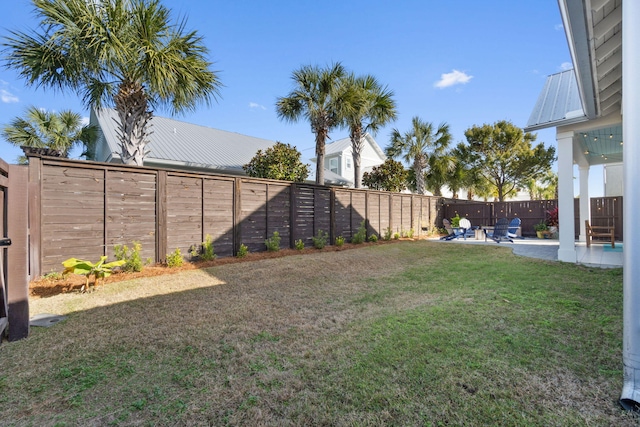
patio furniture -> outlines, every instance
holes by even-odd
[[[513,239],[508,236],[509,220],[506,218],[499,218],[494,227],[492,232],[485,230],[485,239],[489,238],[493,240],[498,243],[505,240],[513,243]]]
[[[614,234],[615,230],[613,226],[590,226],[589,220],[585,220],[586,239],[586,243],[587,247],[590,247],[593,237],[606,237],[609,241],[593,241],[599,243],[611,243],[611,247],[615,249],[615,238]]]
[[[511,220],[508,227],[508,237],[513,238],[525,239],[523,238],[521,234],[521,230],[519,230],[521,226],[521,222],[520,218],[516,217]],[[520,231],[520,233],[517,232]]]
[[[470,220],[467,218],[462,218],[459,223],[459,226],[462,232],[458,233],[457,237],[461,237],[462,236],[465,241],[467,237],[474,238],[475,238],[475,229],[479,227],[472,227]]]

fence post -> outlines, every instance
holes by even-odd
[[[29,157],[28,174],[28,183],[27,188],[28,196],[29,234],[30,241],[29,250],[30,264],[31,268],[30,277],[32,280],[41,275],[42,257],[42,242],[41,238],[42,222],[41,208],[42,188],[42,181],[41,177],[42,165],[42,161],[40,157]]]
[[[29,298],[28,262],[29,258],[28,251],[28,225],[29,195],[27,189],[29,185],[29,169],[19,165],[9,165],[9,184],[7,202],[9,208],[7,217],[9,238],[11,238],[12,243],[7,250],[8,269],[7,274],[7,301],[8,305],[9,341],[13,341],[28,337],[29,331]]]
[[[290,243],[289,241],[290,248],[294,248],[295,246],[296,235],[297,227],[296,228],[297,220],[297,205],[296,207],[297,199],[297,186],[295,183],[291,183],[290,186]]]
[[[235,178],[234,193],[234,202],[233,223],[234,227],[233,244],[233,256],[237,255],[240,247],[242,236],[242,231],[241,216],[242,212],[241,207],[241,202],[242,198],[241,196],[242,188],[241,183],[243,179],[239,177]]]

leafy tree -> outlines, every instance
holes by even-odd
[[[390,158],[387,158],[383,164],[372,168],[372,172],[365,172],[363,175],[363,184],[372,189],[399,192],[405,189],[408,176],[408,172],[401,163]]]
[[[386,150],[388,155],[393,158],[403,155],[404,160],[411,164],[416,177],[416,186],[418,194],[424,194],[425,188],[425,179],[424,175],[425,169],[429,164],[430,158],[443,156],[451,140],[451,135],[449,130],[449,126],[445,123],[440,124],[437,129],[430,123],[422,121],[419,117],[413,117],[412,122],[412,129],[402,134],[397,129],[393,129],[391,137],[391,143]]]
[[[557,199],[558,197],[557,193],[558,175],[549,169],[540,179],[532,179],[527,182],[527,188],[529,192],[531,200],[542,200]]]
[[[294,147],[288,144],[284,144],[280,142],[276,142],[273,146],[266,149],[265,151],[259,150],[249,163],[242,166],[248,176],[262,178],[301,182],[305,180],[309,174],[309,167],[301,162],[301,153]]]
[[[380,127],[397,118],[396,107],[393,97],[393,92],[384,87],[371,75],[356,77],[352,73],[343,81],[349,91],[348,98],[346,102],[345,123],[349,127],[354,167],[354,180],[355,188],[361,188],[361,154],[364,147],[365,132],[376,134]]]
[[[37,148],[45,148],[57,151],[63,157],[67,157],[72,147],[76,145],[83,145],[84,149],[83,156],[92,157],[98,132],[94,126],[82,126],[82,119],[80,115],[69,110],[59,112],[50,112],[31,106],[26,111],[24,117],[16,117],[7,125],[2,128],[2,137],[13,145]],[[26,157],[19,157],[19,163],[26,163]]]
[[[161,5],[159,0],[32,0],[36,16],[42,21],[37,29],[29,32],[13,31],[2,42],[6,67],[17,70],[28,84],[61,90],[71,89],[81,95],[86,105],[99,109],[107,105],[114,105],[119,117],[119,136],[121,144],[121,156],[124,163],[142,165],[150,132],[151,107],[166,106],[174,113],[194,109],[199,101],[209,103],[217,95],[220,84],[205,57],[208,51],[196,31],[185,31],[186,21],[171,22],[170,10]]]
[[[303,117],[310,122],[312,131],[315,135],[316,149],[316,183],[324,185],[324,165],[325,145],[330,131],[344,123],[344,110],[347,93],[342,81],[346,74],[345,69],[339,62],[329,67],[322,69],[316,66],[304,66],[293,72],[292,79],[296,86],[288,95],[277,99],[276,106],[277,114],[280,119],[292,122],[296,122]]]
[[[539,177],[548,171],[555,158],[555,147],[545,148],[543,142],[531,147],[537,136],[526,132],[507,121],[499,121],[492,125],[474,126],[468,129],[465,133],[468,143],[464,148],[465,154],[468,158],[471,166],[477,169],[482,176],[496,188],[498,201],[504,201],[506,197],[514,193],[518,187],[525,187],[528,181]]]

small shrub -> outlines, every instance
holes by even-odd
[[[459,227],[459,223],[461,219],[459,215],[460,214],[456,214],[452,219],[451,217],[451,226],[454,227]]]
[[[295,241],[295,248],[300,251],[303,250],[305,246],[303,240],[301,239],[299,239]]]
[[[172,268],[176,268],[182,266],[184,261],[181,252],[179,248],[177,248],[174,252],[169,255],[167,255],[166,261],[167,267]]]
[[[360,224],[360,225],[357,231],[354,235],[351,240],[351,242],[355,244],[359,244],[363,243],[366,239],[366,227],[364,219]]]
[[[323,232],[322,230],[318,230],[316,237],[312,237],[313,244],[316,249],[320,249],[324,248],[327,242],[328,238],[328,233]]]
[[[345,238],[342,236],[337,236],[335,240],[335,245],[339,247],[343,246],[345,242]]]
[[[393,235],[393,239],[396,240],[398,240],[400,238],[400,234],[397,232]]]
[[[216,256],[214,252],[214,247],[211,236],[207,234],[203,243],[202,241],[202,249],[201,258],[206,261],[212,260],[216,258]]]
[[[43,279],[52,280],[58,280],[63,278],[63,274],[58,272],[52,271],[53,272],[48,273],[43,276]]]
[[[103,280],[111,274],[113,268],[122,266],[125,262],[124,260],[116,260],[106,264],[107,256],[102,256],[98,262],[94,263],[88,261],[75,258],[70,258],[61,263],[65,268],[63,275],[71,273],[76,274],[83,275],[87,278],[85,284],[82,288],[82,290],[88,289],[90,276],[93,275],[95,280],[94,283],[94,287],[97,285],[98,278],[102,278]]]
[[[412,239],[414,235],[414,231],[413,229],[409,229],[406,233],[406,237]]]
[[[280,241],[281,239],[279,235],[279,232],[275,231],[274,230],[273,236],[265,240],[265,244],[268,251],[272,252],[279,251],[280,249]]]
[[[245,244],[241,244],[238,251],[236,256],[239,258],[241,258],[245,257],[248,253],[249,252],[248,248]]]
[[[238,251],[237,256],[240,258],[242,258],[248,255],[249,251],[249,249],[247,245],[243,244],[241,244]]]
[[[122,266],[122,271],[133,272],[138,272],[142,271],[143,267],[143,262],[140,254],[141,248],[141,243],[134,241],[133,246],[130,250],[126,245],[114,245],[114,255],[117,260],[122,260],[126,262]]]
[[[378,236],[375,234],[373,234],[369,236],[368,241],[371,242],[377,242],[378,240]]]
[[[388,227],[385,231],[385,233],[383,237],[383,240],[387,241],[391,240],[392,236],[392,231],[390,227]]]

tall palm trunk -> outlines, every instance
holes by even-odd
[[[316,133],[316,157],[317,161],[316,168],[316,184],[325,185],[324,174],[325,167],[324,169],[325,150],[326,134],[321,131]]]
[[[361,188],[362,184],[361,163],[361,157],[362,151],[364,147],[364,137],[362,134],[362,129],[359,127],[355,127],[352,131],[350,137],[352,144],[352,153],[354,168],[354,184],[355,188]]]
[[[416,185],[417,193],[421,195],[425,194],[425,185],[424,170],[426,166],[426,162],[425,162],[420,155],[416,155],[413,166],[416,178]]]
[[[121,158],[124,164],[143,166],[143,160],[145,156],[149,151],[145,149],[148,142],[150,122],[152,116],[152,112],[148,110],[148,101],[142,85],[136,82],[128,81],[124,81],[119,86],[118,92],[115,97],[115,107],[120,119],[118,125],[118,136],[121,142]]]

